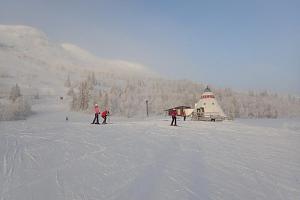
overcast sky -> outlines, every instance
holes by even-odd
[[[222,87],[232,87],[239,90],[250,89],[267,89],[280,92],[300,93],[300,1],[254,0],[244,1],[216,0],[198,1],[186,0],[141,1],[121,0],[117,1],[111,0],[104,1],[98,0],[18,0],[0,0],[0,24],[19,24],[33,26],[45,32],[52,41],[74,43],[100,57],[133,61],[143,64],[169,78],[184,79],[189,79]]]

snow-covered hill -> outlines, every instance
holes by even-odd
[[[187,80],[170,80],[167,78],[163,78],[153,72],[143,65],[122,60],[112,60],[102,59],[83,49],[73,44],[54,42],[47,38],[46,34],[34,28],[26,26],[16,26],[0,25],[0,109],[9,105],[4,101],[8,99],[10,89],[18,83],[21,89],[22,95],[29,95],[31,99],[33,95],[62,96],[66,97],[68,94],[73,97],[74,103],[73,109],[85,111],[90,110],[94,103],[98,103],[102,107],[108,107],[113,113],[129,117],[140,115],[144,115],[144,107],[146,98],[149,102],[149,110],[150,114],[162,114],[165,109],[176,106],[181,105],[193,106],[199,99],[202,92],[206,85]],[[270,93],[266,91],[235,92],[229,88],[216,88],[212,87],[222,108],[228,117],[254,117],[258,118],[269,117],[300,117],[300,100],[292,95],[281,95]],[[74,101],[79,95],[78,93],[81,83],[88,82],[88,98],[86,98],[88,106],[78,109],[78,102]],[[71,78],[69,84],[65,84],[69,74]]]
[[[47,94],[55,94],[64,93],[63,89],[63,84],[68,74],[73,74],[72,79],[80,79],[80,75],[84,74],[88,71],[112,73],[124,76],[153,76],[155,74],[141,64],[120,60],[111,60],[101,59],[73,44],[59,44],[48,39],[45,33],[34,28],[26,26],[18,26],[0,25],[0,87],[3,91],[8,89],[17,82],[24,89],[30,91],[38,90],[42,93]]]
[[[7,200],[32,200],[89,199],[106,200],[110,199],[131,200],[176,200],[190,199],[195,200],[207,199],[222,200],[251,200],[255,199],[264,200],[297,200],[300,195],[300,136],[299,132],[300,122],[293,121],[293,128],[286,124],[292,121],[286,121],[284,126],[279,126],[280,120],[269,120],[277,126],[257,125],[243,120],[220,123],[194,122],[190,121],[178,121],[179,127],[170,127],[168,119],[130,120],[122,120],[112,117],[108,125],[91,125],[92,115],[68,112],[59,100],[50,100],[36,105],[32,108],[37,114],[32,116],[25,121],[9,122],[0,122],[0,199]],[[69,115],[69,122],[65,121],[65,115]]]
[[[62,43],[62,47],[66,50],[72,55],[75,60],[78,59],[82,61],[88,62],[89,66],[93,66],[95,67],[90,69],[92,70],[99,71],[100,69],[111,73],[119,73],[124,75],[129,76],[133,74],[148,75],[154,75],[154,72],[152,72],[143,65],[136,63],[130,62],[123,60],[109,60],[101,59],[95,56],[89,52],[73,44],[66,43]]]

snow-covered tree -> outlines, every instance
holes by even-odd
[[[86,110],[88,109],[89,101],[89,90],[87,81],[82,81],[84,82],[81,82],[79,87],[78,102],[79,110]]]
[[[16,85],[12,87],[10,92],[9,99],[13,101],[14,103],[21,95],[20,86],[19,88],[18,84],[16,84]]]
[[[20,120],[24,119],[32,113],[31,110],[31,106],[26,99],[22,96],[20,96],[14,101],[9,101],[2,103],[0,103],[0,121],[5,120]]]
[[[71,83],[70,76],[69,73],[67,79],[65,82],[65,87],[71,87]]]
[[[201,84],[186,80],[169,80],[157,78],[148,78],[143,80],[135,79],[123,79],[114,75],[99,74],[96,76],[100,77],[99,84],[101,84],[101,90],[98,85],[89,91],[89,98],[88,102],[97,102],[103,108],[107,107],[115,114],[126,116],[145,115],[145,100],[149,100],[149,114],[163,114],[165,109],[175,106],[184,105],[194,107],[194,105],[199,99],[201,94],[206,86]],[[251,91],[243,93],[234,91],[230,88],[215,88],[211,87],[225,113],[229,116],[234,118],[239,117],[273,118],[283,116],[300,116],[300,100],[290,96],[284,96],[270,93],[269,91]],[[77,90],[81,91],[81,84]],[[80,99],[78,93],[78,100]]]
[[[72,86],[68,91],[67,94],[69,96],[73,96],[74,92],[74,90]]]
[[[72,96],[71,106],[71,110],[78,110],[78,99],[76,93],[73,93]]]

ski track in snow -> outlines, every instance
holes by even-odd
[[[230,200],[251,199],[294,200],[300,198],[300,135],[297,130],[281,128],[263,127],[245,124],[233,121],[219,123],[184,121],[179,121],[180,127],[173,127],[169,126],[170,121],[155,119],[132,121],[116,121],[112,118],[113,124],[103,125],[89,125],[92,116],[64,111],[58,106],[42,106],[36,105],[36,114],[25,121],[7,122],[0,122],[0,200],[35,199],[89,199],[128,199],[132,200],[163,199],[199,199]],[[67,123],[64,119],[67,112],[70,119]]]

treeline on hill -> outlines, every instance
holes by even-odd
[[[1,99],[0,104],[0,121],[7,120],[17,120],[24,119],[32,113],[31,110],[31,106],[25,98],[21,93],[21,90],[17,83],[16,85],[11,88],[9,96],[7,99]]]
[[[78,83],[71,84],[70,76],[66,81],[65,86],[69,88],[68,95],[72,96],[71,109],[75,111],[91,111],[94,104],[100,105],[100,109],[108,108],[114,114],[129,117],[145,115],[145,101],[148,100],[149,104],[149,114],[165,114],[164,110],[168,108],[180,105],[185,105],[193,107],[200,97],[206,85],[201,84],[186,80],[169,80],[157,78],[146,78],[142,79],[136,78],[130,78],[126,79],[112,74],[97,75],[97,79],[93,72],[90,72],[86,79]],[[216,95],[217,99],[227,116],[234,118],[266,118],[289,117],[295,117],[300,116],[300,100],[292,96],[286,96],[268,93],[267,91],[259,92],[250,91],[246,93],[235,92],[228,88],[223,89],[219,88],[211,88]]]

